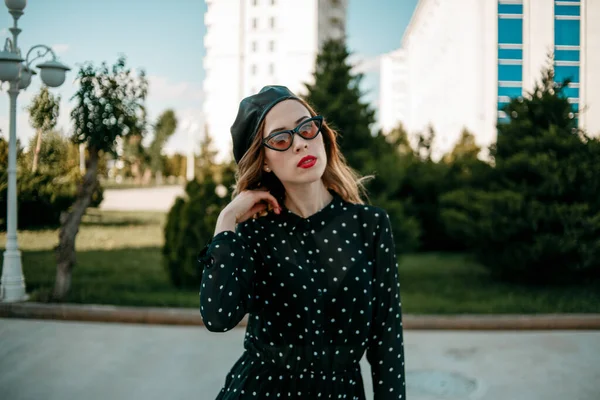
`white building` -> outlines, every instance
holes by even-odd
[[[408,79],[408,106],[404,123],[410,133],[422,131],[430,124],[437,133],[434,155],[436,159],[453,148],[464,127],[474,134],[479,145],[486,147],[496,140],[496,123],[507,119],[501,109],[511,98],[527,94],[540,78],[540,71],[546,65],[548,52],[554,52],[556,80],[571,76],[573,82],[566,92],[576,114],[582,110],[578,117],[579,126],[593,135],[600,133],[600,23],[600,0],[420,0],[403,37],[401,48],[405,51]],[[382,87],[390,85],[384,81]]]
[[[312,75],[318,50],[326,38],[339,38],[345,35],[347,0],[206,0],[208,8],[204,18],[207,31],[204,40],[206,55],[204,59],[205,78],[203,86],[204,92],[203,110],[207,129],[220,152],[219,159],[231,158],[231,143],[230,128],[235,119],[239,103],[242,98],[257,92],[265,85],[278,84],[286,86],[299,95],[304,92],[304,83],[312,82]]]
[[[399,123],[405,121],[407,117],[408,99],[408,73],[404,50],[400,49],[395,51],[382,55],[380,59],[380,79],[379,102],[379,124],[382,130],[386,133],[398,126]]]

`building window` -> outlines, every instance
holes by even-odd
[[[274,75],[274,64],[271,63],[269,66],[269,71],[270,75]]]
[[[499,110],[504,110],[504,109],[509,103],[510,102],[503,101],[499,101],[498,104],[498,110],[501,111]]]
[[[256,75],[257,71],[257,67],[254,63],[251,67],[251,73],[252,75]]]
[[[252,25],[253,29],[257,29],[258,27],[258,22],[257,18],[253,18],[252,23]]]
[[[580,21],[570,19],[566,20],[560,19],[555,19],[555,46],[567,45],[572,46],[580,46]]]
[[[499,18],[498,23],[498,37],[499,43],[506,44],[523,44],[523,20],[520,18]]]
[[[271,4],[272,6],[276,5],[276,0],[271,0]]]
[[[555,50],[554,57],[556,62],[561,61],[574,61],[579,62],[580,60],[580,54],[579,50]]]
[[[258,42],[254,41],[253,40],[251,48],[252,52],[256,52],[257,50],[257,43]]]
[[[501,60],[522,60],[523,49],[498,48],[498,59]]]
[[[503,81],[522,82],[522,65],[500,64],[498,66],[498,80]]]
[[[257,6],[258,4],[258,0],[253,0],[253,6]]]
[[[520,87],[511,87],[501,86],[499,87],[498,88],[498,96],[501,97],[505,96],[511,98],[519,97],[522,96],[522,88]]]
[[[271,28],[275,28],[275,17],[271,17],[270,20],[270,26]]]
[[[269,43],[269,49],[272,53],[275,49],[275,42],[271,40]]]
[[[578,65],[573,66],[557,65],[554,68],[555,78],[555,82],[561,82],[565,80],[565,79],[569,79],[572,83],[580,83],[580,75],[579,71],[580,69]]]
[[[500,15],[509,14],[513,14],[522,15],[523,13],[523,5],[521,4],[498,4],[498,14]]]
[[[577,113],[579,110],[579,104],[577,103],[573,103],[572,102],[571,107],[574,113]]]
[[[577,118],[579,98],[580,68],[580,17],[581,11],[580,2],[561,0],[563,1],[555,1],[554,10],[555,17],[554,26],[554,81],[561,84],[566,79],[570,80],[569,86],[562,89],[562,95],[567,98],[573,109],[574,117],[577,124]]]
[[[576,4],[577,5],[559,5],[558,2],[555,6],[555,16],[580,16],[580,5]]]
[[[513,98],[522,96],[522,82],[523,68],[522,64],[523,54],[523,6],[522,1],[506,1],[500,0],[498,3],[498,87],[498,112],[497,116],[500,123],[509,122],[510,118],[503,109]]]
[[[562,89],[562,94],[565,96],[563,97],[578,99],[579,97],[579,87],[570,87],[570,86]]]

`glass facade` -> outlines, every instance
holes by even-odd
[[[497,117],[500,122],[509,121],[509,116],[502,110],[510,101],[523,95],[522,85],[523,77],[523,0],[497,0],[498,22],[498,73],[497,98],[498,112]],[[556,82],[562,82],[567,78],[570,83],[562,92],[571,105],[576,116],[579,108],[580,85],[581,39],[581,0],[554,0],[554,70]]]
[[[569,86],[563,89],[563,95],[567,97],[572,106],[574,114],[577,114],[579,107],[580,60],[581,20],[580,22],[581,10],[581,2],[572,0],[555,0],[554,5],[554,69],[556,82],[563,82],[566,78],[570,81]]]
[[[498,97],[497,101],[498,107],[498,122],[505,122],[509,120],[508,115],[502,110],[510,101],[513,98],[522,96],[523,56],[523,6],[522,1],[508,0],[498,0]]]

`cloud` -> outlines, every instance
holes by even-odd
[[[66,44],[55,44],[51,46],[54,51],[58,54],[63,54],[67,52],[70,48],[70,45]]]
[[[159,99],[162,101],[179,101],[183,100],[200,102],[203,98],[203,92],[200,85],[201,84],[184,81],[180,82],[172,82],[166,77],[155,75],[148,75],[149,87],[149,92],[148,97]]]
[[[349,61],[353,66],[353,73],[361,73],[365,74],[373,72],[379,72],[380,65],[381,55],[371,56],[361,55],[356,53],[349,56]]]

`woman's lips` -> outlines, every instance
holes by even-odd
[[[298,167],[303,168],[305,169],[310,168],[316,164],[317,159],[314,157],[305,157],[298,163]]]

